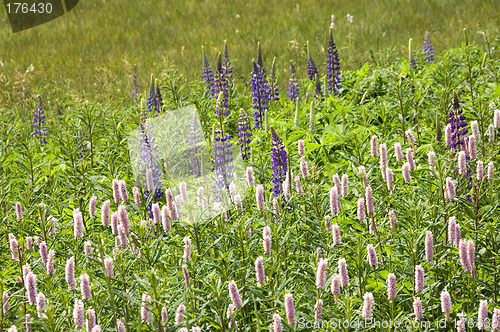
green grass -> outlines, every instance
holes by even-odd
[[[38,93],[58,89],[84,99],[118,99],[130,96],[131,81],[126,63],[137,65],[143,91],[151,73],[158,74],[168,66],[173,65],[190,80],[199,78],[201,70],[201,46],[205,46],[211,62],[215,66],[216,53],[222,50],[224,39],[228,39],[230,56],[234,64],[236,79],[249,81],[252,57],[256,57],[256,43],[261,42],[266,66],[270,66],[273,57],[277,56],[277,66],[282,81],[287,78],[288,64],[291,59],[299,64],[299,75],[304,76],[306,59],[305,44],[308,39],[311,43],[311,51],[319,66],[324,63],[324,53],[331,14],[336,14],[335,39],[340,51],[342,69],[356,69],[367,61],[372,61],[371,52],[396,55],[406,55],[409,37],[413,37],[415,49],[420,50],[425,32],[430,31],[436,54],[451,47],[459,47],[463,39],[462,28],[468,28],[472,39],[479,39],[478,30],[488,30],[492,36],[496,36],[500,25],[500,1],[458,1],[446,0],[417,2],[408,0],[392,1],[251,1],[157,1],[147,0],[136,2],[118,0],[96,1],[83,1],[71,12],[56,20],[33,29],[14,34],[10,32],[6,15],[0,15],[0,41],[2,48],[0,55],[0,82],[6,87],[0,95],[0,103],[11,107],[22,105]],[[16,72],[24,73],[32,63],[34,70],[28,74],[16,76]],[[354,16],[354,22],[349,24],[346,18],[347,12]]]

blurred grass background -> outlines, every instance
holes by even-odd
[[[357,0],[353,1],[253,0],[216,1],[212,0],[191,0],[175,1],[153,0],[130,1],[118,0],[82,0],[74,10],[56,20],[32,29],[12,34],[4,8],[0,20],[0,84],[4,87],[0,97],[0,108],[17,106],[39,94],[66,95],[81,99],[108,100],[129,99],[132,88],[131,69],[137,64],[138,78],[143,92],[152,72],[156,75],[173,64],[189,80],[201,78],[201,47],[204,46],[213,68],[226,38],[236,79],[240,82],[249,82],[252,58],[256,57],[256,42],[261,43],[265,64],[269,69],[273,56],[277,57],[277,68],[282,82],[288,78],[289,60],[297,62],[300,77],[305,76],[306,40],[310,41],[312,54],[320,68],[320,75],[324,72],[324,56],[331,14],[336,15],[334,37],[339,51],[342,70],[359,68],[363,63],[407,54],[409,37],[413,38],[414,50],[421,50],[425,32],[429,30],[436,55],[446,49],[460,46],[463,40],[463,28],[468,28],[471,41],[483,42],[477,31],[485,30],[494,38],[498,38],[500,23],[500,0]],[[353,24],[347,22],[347,13],[354,16]]]

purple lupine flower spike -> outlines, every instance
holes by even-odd
[[[134,103],[134,105],[137,104],[137,96],[139,95],[140,91],[140,84],[137,83],[137,70],[136,66],[134,66],[132,78],[133,78],[133,89],[131,93]]]
[[[189,148],[189,152],[191,161],[192,173],[195,177],[201,177],[201,156],[198,154],[201,152],[201,148],[200,144],[202,141],[202,134],[201,134],[197,119],[197,113],[193,113],[193,117],[192,119],[188,136]]]
[[[310,53],[309,44],[309,42],[307,42],[307,51],[308,57],[307,68],[308,76],[311,81],[315,79],[316,75],[318,75],[318,70],[316,65]]]
[[[271,157],[272,166],[271,167],[273,171],[272,173],[273,177],[273,197],[278,197],[282,192],[282,184],[285,179],[286,175],[288,171],[288,159],[284,144],[280,138],[277,134],[273,126],[270,126],[272,138]]]
[[[433,62],[434,60],[433,46],[432,45],[429,33],[427,31],[424,40],[423,49],[424,55],[424,59],[429,63]]]
[[[225,59],[223,60],[221,55],[219,52],[218,56],[218,60],[216,72],[214,76],[215,98],[216,104],[220,101],[220,106],[217,110],[216,106],[216,116],[224,115],[222,116],[229,116],[229,96],[228,67],[226,67],[231,65]]]
[[[207,93],[210,98],[214,98],[215,96],[214,81],[214,76],[210,64],[206,55],[203,46],[202,49],[203,58],[202,75],[202,79],[204,83],[205,92]]]
[[[326,66],[328,85],[328,89],[330,93],[334,92],[334,95],[338,95],[341,86],[340,73],[340,63],[338,53],[333,37],[333,28],[330,28],[328,44],[327,49],[327,57]]]
[[[155,107],[155,117],[159,117],[158,116],[163,110],[163,98],[162,98],[160,89],[159,82],[157,79],[155,84],[156,88],[155,93],[155,101],[156,99]]]
[[[242,109],[240,111],[238,125],[238,129],[239,133],[238,134],[239,140],[238,142],[240,146],[240,150],[243,160],[249,160],[250,156],[250,139],[252,135],[251,130],[250,124],[246,112]]]
[[[35,107],[33,122],[34,134],[35,138],[39,140],[41,144],[47,144],[46,138],[47,134],[45,126],[46,123],[45,118],[43,107],[43,105],[41,97],[39,97],[38,100],[36,108]]]
[[[288,92],[289,100],[294,101],[298,98],[299,98],[299,86],[298,79],[296,76],[296,70],[294,65],[292,61],[290,61],[290,76],[288,84]]]
[[[270,100],[279,101],[279,94],[277,80],[275,65],[276,56],[275,58],[274,56],[273,60],[269,77],[269,91],[268,96]]]
[[[156,94],[154,81],[152,75],[151,77],[149,91],[148,96],[146,102],[147,110],[148,114],[152,114],[150,113],[155,111],[157,101],[156,100]]]

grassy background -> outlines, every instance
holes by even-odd
[[[242,0],[226,1],[195,0],[175,1],[146,0],[135,2],[119,0],[88,0],[81,2],[73,11],[58,19],[33,29],[14,34],[10,30],[6,14],[0,15],[0,83],[5,87],[0,96],[0,105],[19,106],[41,92],[59,90],[48,99],[63,92],[84,99],[116,100],[129,97],[131,89],[130,69],[136,64],[142,91],[151,73],[158,74],[168,66],[173,65],[189,79],[197,79],[201,74],[201,46],[205,47],[211,63],[215,65],[216,53],[222,50],[224,39],[228,40],[230,57],[234,65],[236,79],[248,81],[252,58],[256,56],[256,43],[261,42],[265,62],[269,68],[273,57],[277,56],[277,67],[284,81],[287,77],[288,64],[291,59],[298,63],[300,76],[305,76],[306,49],[305,44],[308,39],[311,43],[311,51],[319,66],[324,62],[324,53],[331,13],[336,15],[335,39],[340,52],[342,69],[358,69],[362,63],[376,59],[378,54],[399,56],[407,54],[408,38],[414,38],[414,48],[420,50],[425,32],[430,31],[436,54],[448,48],[460,46],[463,39],[463,27],[470,28],[471,39],[479,39],[478,30],[488,30],[492,36],[496,36],[500,25],[500,0],[476,0],[472,1],[440,0],[416,1],[409,0],[345,1],[256,0],[251,2]],[[349,24],[346,18],[347,12],[354,16],[354,22]]]

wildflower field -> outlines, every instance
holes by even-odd
[[[324,45],[326,58],[315,57],[314,44],[307,44],[307,58],[290,61],[289,76],[277,75],[276,62],[264,47],[256,46],[254,62],[243,64],[250,73],[245,82],[232,76],[239,47],[222,41],[219,55],[204,50],[198,59],[199,79],[187,83],[172,67],[150,80],[149,87],[140,86],[133,75],[130,84],[131,96],[126,104],[100,103],[63,96],[57,108],[47,108],[42,90],[29,111],[5,107],[0,118],[0,331],[312,331],[412,330],[417,331],[500,331],[499,254],[500,246],[499,201],[500,69],[498,36],[483,35],[490,44],[469,42],[469,30],[464,30],[463,45],[434,56],[431,35],[421,36],[425,49],[409,48],[409,56],[380,64],[366,64],[357,70],[342,71],[334,24]],[[296,70],[295,61],[307,61],[307,68]]]

